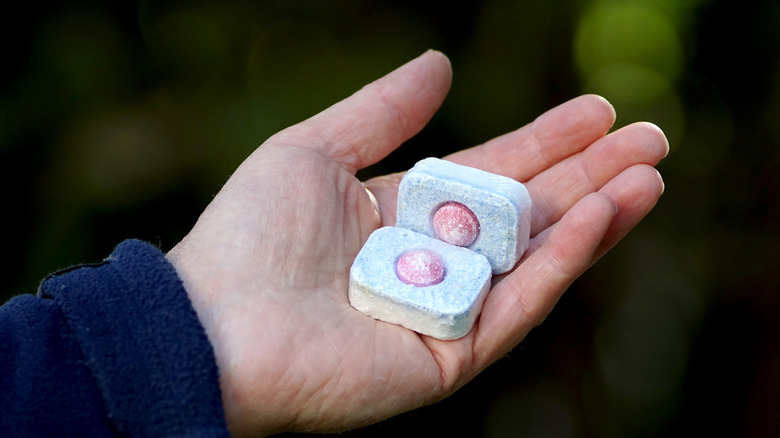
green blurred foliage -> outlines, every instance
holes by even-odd
[[[0,100],[0,149],[7,229],[2,300],[18,293],[33,293],[44,275],[73,264],[101,260],[122,238],[137,237],[170,248],[183,236],[235,167],[268,136],[321,110],[428,48],[438,48],[451,57],[455,74],[450,97],[426,129],[382,162],[358,173],[361,178],[404,169],[425,156],[441,156],[522,126],[546,109],[584,92],[601,93],[616,106],[619,127],[644,119],[660,125],[670,138],[671,154],[659,167],[666,181],[666,194],[643,223],[569,290],[550,317],[511,354],[446,401],[346,435],[365,436],[421,436],[459,434],[490,437],[541,436],[778,435],[780,338],[778,294],[780,249],[780,3],[768,0],[740,4],[723,0],[557,0],[545,2],[486,0],[455,4],[439,1],[142,0],[135,2],[64,1],[29,4],[3,18],[4,55]]]

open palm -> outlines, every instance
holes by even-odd
[[[582,96],[551,110],[526,127],[445,158],[458,163],[505,175],[526,183],[534,203],[530,248],[516,270],[495,279],[476,325],[463,339],[442,341],[390,324],[374,320],[349,307],[347,296],[350,265],[370,233],[381,225],[393,225],[400,173],[376,178],[364,183],[375,195],[382,213],[378,215],[363,184],[354,177],[356,171],[380,160],[423,127],[441,104],[450,86],[451,72],[448,60],[439,52],[428,52],[323,112],[270,138],[241,165],[185,238],[167,254],[182,279],[214,348],[221,374],[221,388],[229,427],[235,435],[297,431],[335,431],[370,423],[445,398],[510,349],[545,318],[567,286],[647,214],[663,191],[663,182],[653,167],[669,150],[661,130],[644,122],[607,134],[615,119],[613,108],[599,96]]]

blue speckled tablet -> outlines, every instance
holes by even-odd
[[[355,259],[350,272],[349,299],[352,306],[374,318],[403,326],[423,334],[446,340],[459,338],[467,334],[473,325],[491,285],[492,270],[488,261],[485,257],[467,249],[451,245],[409,230],[393,227],[384,227],[373,232]],[[434,276],[438,282],[428,285],[420,281],[418,286],[412,281],[399,278],[396,265],[402,255],[418,250],[437,255],[443,266],[443,276],[439,270],[441,266],[434,266]]]
[[[434,158],[428,158],[420,161],[406,173],[399,186],[396,226],[454,243],[487,257],[495,274],[503,273],[512,269],[528,247],[532,204],[531,198],[524,185],[510,178]],[[434,224],[434,218],[441,208],[456,207],[454,213],[439,214]],[[462,223],[452,224],[452,217],[460,219]]]

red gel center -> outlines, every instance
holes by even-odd
[[[442,261],[439,256],[432,252],[427,250],[411,250],[402,254],[398,259],[396,263],[396,273],[398,277],[402,282],[418,287],[424,287],[434,285],[443,281],[445,274],[445,269]]]
[[[464,247],[470,245],[477,237],[480,231],[480,224],[475,214],[466,206],[460,203],[451,201],[444,204],[435,212],[433,219],[433,225],[435,233],[439,239],[450,244]]]

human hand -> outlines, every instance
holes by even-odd
[[[451,81],[450,63],[440,52],[428,52],[314,117],[274,135],[245,160],[200,217],[193,229],[168,255],[180,275],[216,352],[228,425],[234,435],[269,434],[287,431],[335,431],[360,426],[440,400],[456,390],[516,345],[545,318],[566,288],[649,212],[663,191],[663,181],[653,166],[666,154],[669,146],[662,132],[652,124],[638,123],[606,135],[616,118],[612,106],[597,96],[582,96],[549,111],[525,127],[445,158],[525,182],[534,202],[530,248],[514,271],[496,278],[474,328],[463,338],[446,342],[368,317],[350,307],[347,296],[350,265],[371,231],[394,223],[399,173],[366,181],[379,203],[381,220],[355,172],[381,159],[425,126],[444,99]]]

